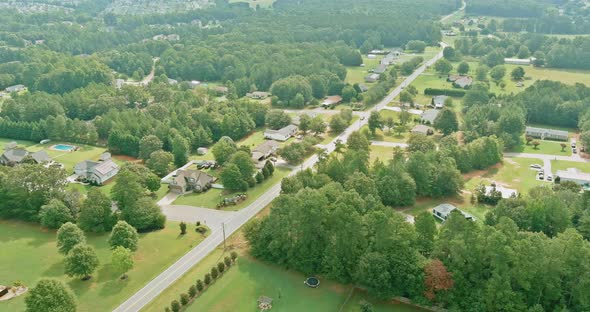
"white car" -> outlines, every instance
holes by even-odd
[[[529,166],[531,167],[529,168],[540,170],[542,169],[541,165],[537,164],[533,164]]]

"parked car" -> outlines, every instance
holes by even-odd
[[[572,148],[572,153],[576,154],[577,153],[577,149],[576,148]]]
[[[537,164],[533,164],[529,166],[531,167],[529,168],[540,170],[542,169],[541,165]]]
[[[544,175],[541,171],[538,175],[538,179],[540,180],[544,180]]]
[[[546,178],[546,182],[547,181],[551,182],[553,180],[552,175],[548,175]]]

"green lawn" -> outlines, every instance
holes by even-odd
[[[421,310],[405,305],[380,302],[368,298],[361,292],[355,292],[343,307],[350,290],[350,286],[341,285],[322,278],[320,288],[312,289],[303,285],[306,276],[297,272],[289,271],[276,266],[258,261],[241,252],[236,265],[229,270],[191,303],[184,311],[191,312],[196,311],[219,312],[231,311],[240,312],[251,312],[258,311],[256,301],[259,296],[268,296],[274,299],[272,311],[286,312],[305,311],[315,312],[326,311],[337,311],[342,307],[344,312],[360,312],[359,303],[363,300],[367,300],[373,303],[375,312],[416,312]],[[186,292],[189,286],[195,283],[196,279],[202,279],[205,273],[225,256],[229,256],[229,252],[223,253],[222,249],[218,248],[200,263],[192,269],[146,307],[142,311],[150,312],[161,311],[170,304],[171,300],[178,298],[180,293]]]
[[[590,163],[584,162],[577,162],[565,161],[555,160],[553,161],[552,162],[552,170],[554,174],[559,170],[566,170],[570,168],[573,168],[581,170],[583,172],[590,173]]]
[[[78,311],[82,312],[91,311],[110,311],[134,293],[196,245],[204,238],[200,234],[194,233],[194,226],[189,224],[189,230],[187,235],[180,237],[178,223],[169,222],[166,229],[154,233],[141,234],[139,248],[134,257],[135,263],[135,268],[129,272],[129,278],[124,281],[119,280],[117,275],[112,270],[110,264],[110,252],[107,241],[108,234],[88,236],[88,241],[96,250],[101,264],[91,280],[83,282],[76,278],[69,278],[64,274],[63,257],[57,251],[55,239],[55,231],[42,230],[36,225],[10,221],[0,221],[0,250],[4,251],[0,255],[0,276],[4,285],[19,280],[31,287],[41,278],[56,278],[62,280],[72,288],[78,299]],[[1,303],[0,311],[24,311],[24,295],[15,299]]]
[[[571,146],[566,142],[560,142],[544,140],[538,140],[541,144],[535,149],[533,145],[531,144],[528,145],[524,144],[516,148],[515,148],[513,152],[527,153],[534,154],[544,154],[562,156],[571,156],[572,154]],[[566,144],[566,148],[562,151],[561,144]]]
[[[369,73],[368,71],[373,69],[380,64],[380,60],[384,57],[381,55],[377,55],[376,59],[368,59],[366,55],[363,55],[363,62],[365,65],[364,67],[356,66],[347,66],[347,75],[345,81],[346,83],[353,84],[357,83],[361,84],[365,84],[369,88],[376,83],[365,83],[364,79]]]
[[[216,189],[211,189],[206,192],[198,194],[196,193],[180,196],[173,204],[178,205],[184,205],[215,209],[221,198],[230,197],[243,192],[232,192]],[[273,176],[269,179],[260,184],[257,185],[253,188],[249,189],[246,193],[249,197],[244,201],[237,205],[223,208],[225,210],[231,210],[233,211],[241,209],[247,206],[254,201],[270,188],[281,181],[283,177],[289,174],[291,170],[287,168],[277,167]]]
[[[477,173],[469,175],[466,181],[465,189],[472,192],[478,184],[482,183],[489,184],[495,182],[509,188],[515,189],[521,192],[526,192],[535,186],[546,185],[546,182],[536,181],[536,171],[530,169],[530,165],[535,164],[543,165],[543,161],[538,159],[520,158],[505,158],[503,165],[499,165]]]
[[[393,157],[394,148],[392,147],[379,146],[375,145],[371,145],[370,148],[370,162],[371,164],[376,160],[378,159],[385,163],[389,162]]]

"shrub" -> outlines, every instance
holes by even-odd
[[[229,267],[230,266],[232,262],[230,258],[226,256],[224,259],[224,262],[227,267]]]
[[[187,305],[190,299],[189,295],[185,293],[184,293],[180,295],[180,302],[183,306]]]
[[[225,271],[225,264],[223,262],[219,262],[217,266],[219,272],[222,273]]]
[[[215,267],[214,266],[211,270],[211,276],[213,279],[217,279],[219,275],[219,272],[217,268]]]
[[[211,282],[212,281],[211,274],[207,273],[204,278],[204,283],[207,285],[209,285]]]
[[[179,226],[180,226],[181,235],[185,235],[186,233],[187,226],[186,223],[182,222],[181,222]]]
[[[263,182],[265,178],[261,172],[259,171],[256,175],[255,178],[256,180],[257,181],[255,182],[259,184]]]
[[[237,252],[233,251],[232,251],[230,255],[233,262],[234,261],[235,263],[235,259],[236,260],[238,256]]]
[[[196,224],[197,227],[201,225],[201,222],[199,221],[197,221]]]
[[[196,288],[198,291],[199,292],[203,291],[204,287],[204,285],[203,281],[199,279],[200,280],[197,280],[196,284]]]
[[[173,300],[171,303],[171,310],[174,312],[179,312],[181,308],[181,306],[178,300]]]
[[[195,297],[197,293],[197,289],[195,285],[191,285],[189,288],[188,293],[191,298],[194,298]]]
[[[167,312],[171,312],[171,311],[169,307],[165,307],[165,310],[163,311]]]

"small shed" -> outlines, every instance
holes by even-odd
[[[204,147],[199,147],[201,148],[198,148],[196,152],[197,152],[197,155],[205,155],[208,151],[208,149]]]
[[[265,296],[260,296],[257,301],[258,303],[258,307],[262,310],[264,311],[272,309],[272,305],[273,299],[269,297]]]
[[[110,160],[112,156],[111,157],[111,153],[107,152],[105,152],[101,154],[99,158],[99,161],[105,161]]]

